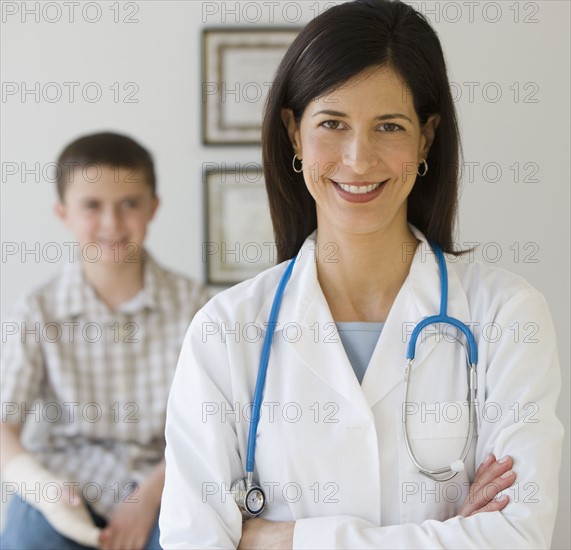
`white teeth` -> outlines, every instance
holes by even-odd
[[[356,186],[339,183],[338,184],[343,190],[352,194],[362,194],[369,193],[380,187],[382,182],[377,183],[365,186]]]

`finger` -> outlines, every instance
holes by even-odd
[[[111,530],[108,528],[106,528],[101,531],[100,535],[99,540],[101,546],[101,550],[109,550],[109,542],[111,534]]]
[[[124,533],[119,532],[115,538],[111,547],[112,549],[113,550],[128,550],[132,547],[128,546],[128,542],[126,537]]]
[[[472,485],[484,486],[511,469],[513,465],[513,459],[508,454],[499,460],[493,462],[479,474],[477,473]]]
[[[475,515],[479,513],[486,512],[502,511],[507,505],[509,501],[509,497],[506,495],[504,495],[498,499],[494,499],[484,506],[484,507],[474,511],[471,515]]]
[[[137,534],[133,532],[129,532],[124,535],[120,548],[124,550],[138,550],[139,547],[137,538]]]
[[[80,496],[76,492],[74,487],[70,488],[67,484],[62,491],[62,501],[66,504],[75,507],[81,506],[83,502]]]
[[[135,534],[131,539],[128,548],[132,550],[144,550],[146,542],[146,540],[139,534]]]
[[[113,548],[113,550],[132,550],[132,547],[133,548],[131,544],[130,537],[127,535],[123,534],[118,540],[116,544]]]
[[[506,455],[494,463],[490,467],[489,471],[493,472],[497,475],[500,475],[506,471],[510,470],[513,465],[513,460],[510,455]]]
[[[475,479],[470,486],[468,495],[465,500],[462,507],[462,515],[466,516],[483,507],[502,490],[512,485],[515,478],[515,475],[512,470],[503,471],[513,462],[509,459],[499,463],[493,464],[489,471]],[[499,474],[490,480],[490,475]]]
[[[108,534],[107,538],[105,542],[106,546],[106,550],[114,550],[118,548],[117,543],[119,536],[116,529],[108,529]]]
[[[476,478],[481,475],[496,461],[496,456],[492,453],[490,453],[480,465],[477,470],[476,473]]]
[[[513,459],[508,455],[507,455],[495,461],[490,464],[490,465],[482,474],[482,475],[478,481],[483,485],[489,482],[498,477],[505,472],[511,469],[513,465]]]
[[[489,504],[497,495],[499,493],[512,485],[515,479],[515,474],[512,470],[508,470],[485,485],[477,487],[477,488],[470,496],[465,509],[468,511],[468,515],[470,515]]]
[[[488,484],[484,487],[482,493],[486,501],[488,502],[495,498],[500,492],[508,488],[512,485],[515,480],[515,474],[512,470],[508,470]]]

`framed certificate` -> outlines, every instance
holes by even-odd
[[[277,255],[262,169],[254,163],[233,170],[205,170],[203,174],[206,219],[202,255],[207,285],[232,285],[254,276],[275,264]]]
[[[203,34],[203,71],[201,96],[202,100],[203,126],[203,140],[204,144],[235,145],[260,143],[263,110],[268,92],[281,59],[299,31],[285,28],[259,29],[204,29]]]

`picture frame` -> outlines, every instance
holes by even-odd
[[[207,168],[203,170],[205,223],[202,247],[202,259],[205,271],[205,280],[208,285],[230,286],[255,276],[276,263],[277,253],[262,169],[259,164],[252,163],[244,165],[234,165],[234,169],[216,168]]]
[[[301,29],[292,27],[252,29],[248,28],[207,28],[202,31],[202,81],[201,85],[202,115],[202,140],[205,145],[249,145],[261,143],[261,130],[263,110],[268,92],[281,59]]]

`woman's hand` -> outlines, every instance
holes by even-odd
[[[505,494],[498,500],[495,498],[498,493],[511,486],[515,479],[515,474],[511,469],[513,462],[512,458],[507,456],[497,461],[494,455],[490,454],[477,470],[475,479],[470,486],[468,494],[458,515],[466,517],[483,512],[501,511],[509,503],[509,497]]]
[[[254,518],[243,523],[242,537],[237,550],[288,550],[292,548],[293,544],[293,537],[295,521],[283,522],[270,521],[259,518]]]
[[[494,455],[489,455],[477,470],[475,479],[470,486],[468,495],[458,515],[466,517],[483,512],[501,511],[510,500],[505,494],[500,500],[494,499],[498,493],[512,485],[515,479],[515,474],[511,470],[514,461],[509,456],[497,461]],[[293,537],[295,522],[276,522],[255,518],[246,521],[243,525],[242,537],[238,549],[240,550],[291,549],[293,544]]]

